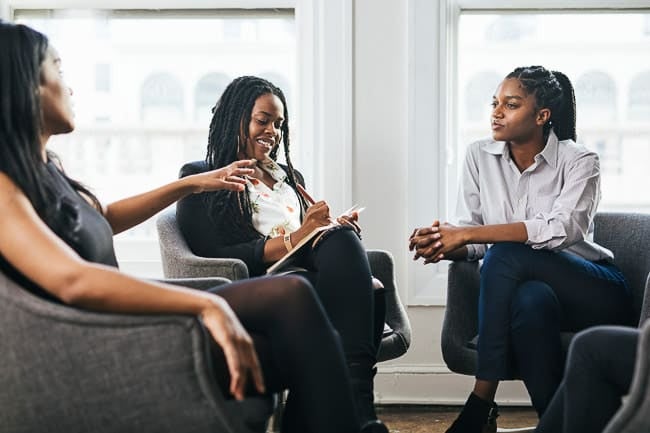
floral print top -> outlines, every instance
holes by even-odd
[[[294,189],[286,183],[286,172],[274,161],[270,159],[259,163],[260,167],[268,173],[276,182],[272,189],[263,182],[251,177],[247,177],[247,183],[249,195],[252,206],[252,222],[257,231],[272,238],[293,232],[301,226],[301,214],[300,203]]]

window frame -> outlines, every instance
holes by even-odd
[[[408,7],[408,44],[409,62],[408,105],[409,109],[408,138],[409,142],[407,215],[408,227],[420,227],[431,223],[430,219],[434,216],[451,215],[447,206],[449,194],[455,194],[458,188],[458,180],[454,174],[450,177],[448,162],[458,159],[456,137],[458,122],[456,114],[457,88],[457,47],[460,13],[555,12],[583,12],[650,11],[650,6],[646,0],[628,0],[624,3],[614,0],[531,0],[524,2],[517,0],[441,0],[437,3],[426,0],[410,0]],[[418,262],[409,266],[407,274],[407,304],[411,306],[446,306],[447,263],[425,266]],[[437,171],[423,183],[423,173],[431,173],[432,169]],[[431,145],[434,139],[439,145]]]
[[[149,0],[95,0],[91,2],[83,0],[0,0],[0,18],[13,22],[15,12],[19,10],[60,10],[64,9],[95,10],[101,9],[162,12],[170,12],[218,10],[293,9],[296,27],[297,89],[296,107],[290,107],[293,123],[298,122],[301,126],[294,140],[300,144],[300,170],[305,176],[309,188],[316,197],[328,197],[330,206],[334,209],[344,209],[352,201],[352,157],[353,121],[352,90],[353,56],[353,4],[347,0],[248,0],[244,2],[236,0],[159,0],[153,9]],[[160,263],[157,242],[138,242],[133,244],[126,258],[120,262],[129,271],[150,275],[155,263]],[[115,243],[118,254],[127,248],[120,248],[119,241]],[[336,88],[337,92],[327,91]]]

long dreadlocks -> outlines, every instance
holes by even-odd
[[[209,170],[217,169],[238,160],[239,137],[243,133],[244,137],[248,137],[252,110],[257,99],[264,94],[273,94],[279,98],[284,108],[284,121],[281,128],[281,137],[287,169],[287,183],[295,189],[297,184],[295,171],[290,158],[289,117],[286,99],[281,89],[264,79],[252,76],[242,76],[232,81],[226,88],[213,109],[213,116],[210,124],[206,160]],[[205,198],[210,217],[218,227],[224,221],[235,222],[235,229],[224,231],[227,243],[235,243],[247,241],[264,236],[256,231],[252,223],[252,208],[247,187],[243,192],[225,191],[218,191],[206,194]],[[277,160],[278,146],[276,146],[269,155],[273,160]],[[307,205],[302,196],[297,194],[304,209]]]

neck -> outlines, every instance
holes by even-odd
[[[508,141],[507,143],[510,154],[515,164],[519,169],[522,172],[533,164],[535,156],[541,152],[545,148],[546,143],[542,134],[537,134],[528,140],[522,141]]]
[[[46,146],[47,142],[49,139],[50,135],[45,133],[41,133],[40,141],[41,145],[41,154],[44,162],[47,162],[47,153]]]

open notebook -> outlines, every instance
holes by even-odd
[[[354,212],[360,213],[366,208],[362,207],[359,207],[355,205],[343,213],[336,219],[332,221],[329,225],[322,226],[317,228],[303,238],[294,246],[292,250],[287,253],[267,269],[266,274],[276,274],[295,269],[289,269],[296,254],[306,245],[315,246],[325,233],[330,230],[336,230],[337,228],[343,226],[336,220],[344,216],[349,216]]]

